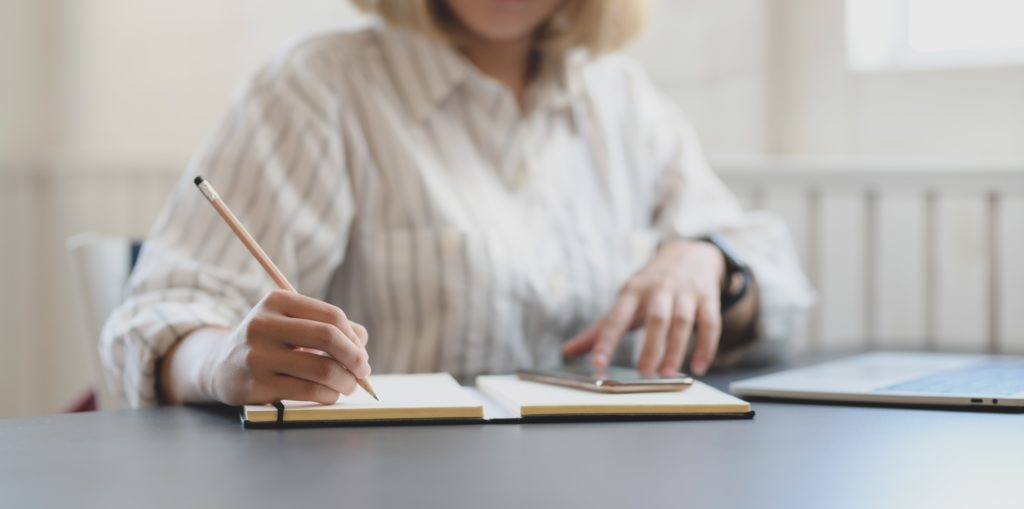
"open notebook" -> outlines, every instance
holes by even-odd
[[[488,422],[496,423],[550,421],[627,420],[656,420],[710,418],[750,418],[753,414],[748,403],[699,382],[682,392],[623,394],[603,394],[520,380],[515,375],[483,376],[476,378],[476,388],[461,387],[451,375],[445,373],[371,376],[370,381],[382,401],[376,401],[361,390],[350,396],[342,396],[336,404],[328,405],[284,400],[281,407],[270,405],[246,405],[242,410],[242,420],[247,427],[270,427],[316,425],[360,425],[407,422],[411,423]]]

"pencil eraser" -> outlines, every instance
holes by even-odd
[[[196,176],[194,180],[194,184],[197,186],[198,186],[204,182],[204,179],[200,176]]]

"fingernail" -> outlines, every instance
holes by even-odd
[[[595,365],[599,367],[603,367],[607,364],[608,360],[606,355],[602,353],[594,353],[592,360]]]

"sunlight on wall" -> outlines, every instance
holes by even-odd
[[[1020,25],[1024,20],[1024,2],[1018,0],[910,0],[907,9],[909,45],[916,51],[952,51],[994,49],[1024,49],[1024,31]]]
[[[1024,15],[1024,3],[1017,0],[846,0],[846,38],[848,58],[853,69],[867,71],[893,69],[940,68],[1017,65],[1024,63],[1024,32],[1019,28]]]

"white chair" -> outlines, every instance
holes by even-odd
[[[99,354],[99,341],[104,324],[111,313],[123,301],[125,285],[138,252],[138,243],[126,238],[85,233],[68,238],[67,245],[71,263],[71,272],[85,324],[86,351],[88,352],[97,407],[102,410],[124,408],[124,403],[111,389],[112,383],[102,365]]]

